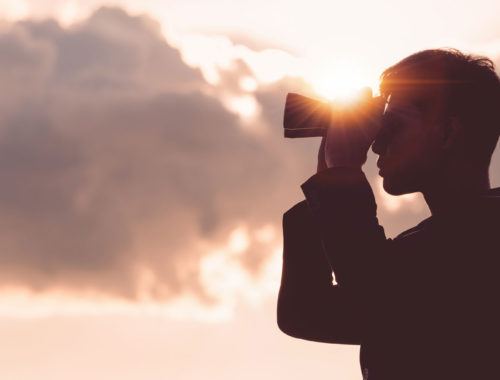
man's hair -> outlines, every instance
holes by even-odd
[[[467,153],[472,163],[481,167],[488,166],[493,152],[497,143],[500,130],[500,81],[495,71],[494,63],[490,59],[480,56],[465,54],[455,49],[435,49],[421,51],[411,55],[385,70],[381,75],[380,90],[381,95],[387,99],[394,92],[408,95],[417,107],[421,108],[430,118],[443,117],[456,117],[464,126],[467,142]]]

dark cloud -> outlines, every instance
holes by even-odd
[[[63,29],[55,21],[35,22],[28,21],[19,24],[19,29],[24,29],[24,33],[37,42],[44,41],[53,46],[57,52],[57,59],[52,68],[52,84],[74,85],[78,90],[87,89],[93,91],[107,89],[128,90],[157,90],[161,91],[172,90],[192,90],[200,86],[202,78],[199,72],[189,68],[183,63],[177,50],[169,46],[162,35],[159,24],[146,16],[138,16],[132,17],[119,8],[100,8],[86,20],[68,29]]]
[[[273,150],[273,143],[244,131],[237,116],[227,111],[217,99],[202,94],[198,89],[205,84],[199,71],[189,68],[181,61],[179,52],[165,42],[156,23],[145,17],[132,17],[117,8],[103,8],[78,25],[65,29],[53,21],[17,23],[0,35],[0,76],[5,79],[1,99],[0,165],[2,177],[0,192],[0,233],[1,285],[19,285],[41,290],[60,287],[76,291],[93,290],[133,299],[140,290],[142,272],[148,272],[153,279],[148,289],[152,296],[164,299],[186,290],[201,290],[197,280],[198,260],[205,252],[199,248],[200,241],[224,241],[233,227],[242,222],[259,227],[280,217],[282,211],[275,201],[279,196],[285,159]]]

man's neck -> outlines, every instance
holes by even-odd
[[[464,199],[486,193],[490,188],[488,169],[484,170],[480,170],[471,168],[467,169],[461,168],[461,170],[453,172],[447,177],[443,176],[442,178],[436,180],[422,192],[425,199],[428,205],[432,215],[440,214],[451,210],[458,206]]]

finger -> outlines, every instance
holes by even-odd
[[[326,169],[327,168],[326,163],[325,154],[326,140],[326,136],[323,136],[320,145],[318,152],[317,172],[319,172]]]
[[[322,137],[319,149],[320,154],[322,151],[324,154],[325,149],[327,134],[325,133],[326,134]]]

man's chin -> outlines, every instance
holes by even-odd
[[[390,177],[385,176],[384,178],[383,176],[383,187],[386,192],[391,195],[397,196],[415,192],[417,191],[409,184],[401,181],[397,181]]]

